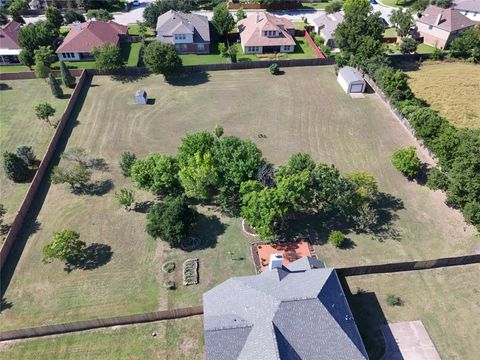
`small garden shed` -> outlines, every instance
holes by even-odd
[[[139,104],[143,105],[147,104],[147,94],[145,90],[137,90],[134,97],[135,101],[135,104]]]
[[[346,66],[340,69],[338,73],[337,80],[340,85],[347,94],[352,93],[363,93],[365,90],[366,83],[365,81],[357,70],[351,67]]]

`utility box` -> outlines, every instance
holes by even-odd
[[[135,104],[140,105],[146,105],[147,103],[147,94],[145,90],[137,90],[134,97],[135,103]]]

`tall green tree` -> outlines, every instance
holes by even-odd
[[[480,27],[478,24],[477,26],[470,28],[463,32],[460,36],[453,40],[449,46],[452,56],[470,61],[476,63],[480,62]]]
[[[3,152],[3,162],[4,172],[7,177],[11,180],[15,182],[23,182],[29,179],[29,173],[28,164],[20,157],[16,154],[11,152]]]
[[[131,175],[131,169],[136,160],[136,156],[134,153],[130,152],[127,151],[122,153],[120,162],[119,163],[122,174],[125,177],[130,177]]]
[[[63,91],[58,81],[55,77],[52,72],[50,72],[49,77],[48,83],[49,83],[51,90],[53,96],[57,98],[62,98],[63,96]]]
[[[171,198],[167,198],[164,202],[156,204],[149,212],[147,215],[147,220],[146,231],[152,238],[160,238],[168,243],[173,247],[179,246],[190,234],[191,229],[196,219],[197,212],[189,206],[187,201],[182,195],[181,197]]]
[[[167,77],[168,76],[176,75],[180,72],[182,65],[182,61],[176,51],[175,47],[171,44],[166,44],[157,42],[153,42],[148,44],[144,52],[144,57],[143,59],[145,64],[149,70],[156,74],[162,74]]]
[[[78,21],[82,23],[86,21],[85,17],[81,14],[80,14],[73,10],[69,10],[65,13],[64,17],[64,21],[66,25],[71,24]]]
[[[189,159],[197,154],[197,153],[204,154],[207,152],[214,153],[214,149],[216,144],[216,140],[214,136],[209,132],[205,131],[189,134],[182,138],[180,146],[178,150],[178,160],[181,167],[187,164]]]
[[[157,0],[149,5],[144,11],[143,15],[145,23],[151,28],[154,29],[156,28],[158,17],[163,14],[170,10],[180,11],[185,12],[190,12],[191,8],[190,2],[185,0]]]
[[[23,49],[28,51],[33,55],[34,51],[41,46],[48,46],[52,45],[52,41],[59,35],[58,29],[53,29],[44,21],[38,21],[38,22],[27,25],[21,28],[18,34],[18,39],[19,43]]]
[[[54,167],[52,173],[51,178],[52,184],[60,184],[65,183],[69,184],[72,191],[82,190],[90,180],[91,176],[91,172],[85,165],[69,163],[65,165],[61,166]]]
[[[213,14],[212,23],[215,28],[219,34],[225,38],[227,37],[228,33],[232,30],[235,25],[235,21],[233,17],[230,13],[228,9],[228,3],[221,3],[214,7]]]
[[[121,54],[120,48],[112,43],[105,43],[93,49],[92,53],[95,57],[96,65],[97,70],[104,72],[114,72],[119,70],[124,67],[123,60]]]
[[[104,9],[89,9],[86,14],[87,19],[94,19],[98,21],[109,21],[114,19],[113,15],[111,13]]]
[[[48,67],[50,67],[57,59],[57,57],[50,46],[39,46],[37,50],[36,48],[34,51],[35,62],[42,62]]]
[[[23,64],[31,69],[34,64],[35,64],[35,61],[33,52],[31,52],[25,49],[20,50],[19,59]]]
[[[63,61],[60,61],[60,68],[62,81],[65,87],[69,88],[73,88],[75,85],[76,81],[74,76],[72,76],[72,75],[69,69],[68,69]]]
[[[59,29],[63,23],[64,20],[60,10],[55,7],[51,6],[50,6],[46,8],[45,13],[47,24],[51,27],[55,29]]]
[[[398,36],[403,37],[407,36],[410,28],[414,22],[411,12],[409,9],[404,10],[400,8],[401,9],[394,9],[391,14],[390,19],[391,22],[395,28]]]
[[[179,167],[177,159],[175,157],[167,155],[163,155],[156,153],[152,153],[144,159],[136,160],[131,167],[130,173],[134,184],[139,188],[148,190],[158,195],[175,195],[182,191],[181,190],[179,176]]]
[[[215,165],[210,152],[203,153],[197,152],[194,156],[189,158],[186,164],[181,166],[178,175],[182,186],[185,190],[186,196],[201,200],[206,200],[210,195],[212,190],[218,183],[218,170]]]
[[[80,234],[71,230],[65,230],[53,233],[53,241],[43,247],[42,251],[43,255],[43,262],[48,263],[54,259],[66,262],[68,264],[74,262],[80,258],[85,254],[86,247],[86,243],[80,239]]]
[[[43,61],[36,61],[34,69],[35,76],[40,79],[44,79],[48,78],[51,72],[51,71],[50,67],[46,65]]]

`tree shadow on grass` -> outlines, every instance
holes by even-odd
[[[86,166],[92,169],[100,171],[105,172],[109,171],[109,166],[105,159],[101,158],[92,158],[87,161]]]
[[[418,184],[423,186],[426,185],[428,179],[428,175],[430,168],[430,167],[428,164],[422,163],[421,168],[416,178],[417,185]]]
[[[86,184],[73,190],[73,193],[77,195],[101,196],[111,191],[114,187],[113,181],[110,179],[102,180],[89,183]]]
[[[12,87],[5,83],[0,83],[0,91],[3,91],[12,89]]]
[[[3,297],[1,297],[0,300],[0,313],[4,312],[3,311],[8,309],[12,307],[14,305],[11,302],[7,301],[7,299]]]
[[[151,75],[147,72],[144,73],[132,74],[120,74],[112,75],[112,77],[111,77],[114,81],[118,81],[122,83],[122,84],[131,83],[137,82]]]
[[[93,270],[105,265],[111,260],[113,253],[109,245],[96,243],[93,243],[87,247],[83,256],[76,260],[66,264],[64,270],[69,273],[75,269],[84,270]]]
[[[226,230],[228,225],[221,222],[219,217],[215,215],[205,215],[200,213],[198,215],[197,222],[192,232],[192,235],[199,238],[200,240],[199,246],[196,247],[195,250],[210,248],[215,248],[218,240],[218,237],[223,234]]]
[[[340,276],[339,278],[351,310],[369,357],[371,360],[380,359],[384,354],[386,347],[381,328],[387,324],[387,321],[376,295],[374,292],[367,292],[359,288],[353,294],[344,276]]]
[[[378,217],[378,221],[369,228],[368,231],[376,239],[381,242],[390,239],[399,241],[401,236],[399,232],[394,226],[393,222],[399,218],[396,212],[405,208],[402,200],[390,194],[386,193],[380,192],[373,205],[377,211]]]
[[[209,81],[210,75],[206,72],[197,72],[193,73],[183,73],[178,76],[172,77],[165,77],[165,79],[170,85],[177,86],[194,86],[198,85],[203,84]]]

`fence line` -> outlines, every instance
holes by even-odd
[[[307,30],[304,30],[304,36],[312,49],[314,52],[317,58],[324,59],[325,59],[325,55],[323,53],[315,43],[314,41]]]
[[[62,334],[72,332],[82,331],[100,328],[124,325],[130,325],[165,320],[178,319],[203,314],[203,306],[182,308],[145,313],[114,317],[88,320],[78,321],[67,323],[52,325],[48,325],[0,332],[0,341],[13,340],[52,335]]]
[[[420,147],[432,158],[435,163],[437,161],[435,156],[430,149],[426,147],[421,139],[417,138],[415,130],[408,120],[408,119],[403,116],[391,103],[388,98],[380,87],[376,84],[372,78],[366,74],[363,74],[363,76],[366,81],[370,86],[377,94],[393,114],[394,116],[403,126],[417,141]]]
[[[39,187],[46,173],[58,143],[61,137],[66,124],[76,104],[76,102],[85,82],[87,75],[86,71],[82,71],[81,75],[70,98],[66,108],[56,128],[53,136],[51,139],[47,149],[31,183],[6,237],[0,248],[0,270],[1,270],[7,259],[9,253],[23,225],[24,220],[35,197]]]
[[[32,71],[24,71],[22,72],[0,73],[0,80],[11,80],[32,79],[36,79],[35,73]],[[71,74],[76,77],[80,77],[85,69],[70,69]],[[60,70],[52,70],[53,75],[57,77],[60,76]]]
[[[336,270],[339,275],[346,276],[353,276],[373,274],[388,273],[433,269],[437,268],[480,263],[480,254],[473,254],[471,255],[425,260],[405,262],[395,263],[391,263],[372,265],[355,266],[351,267],[337,268]]]

